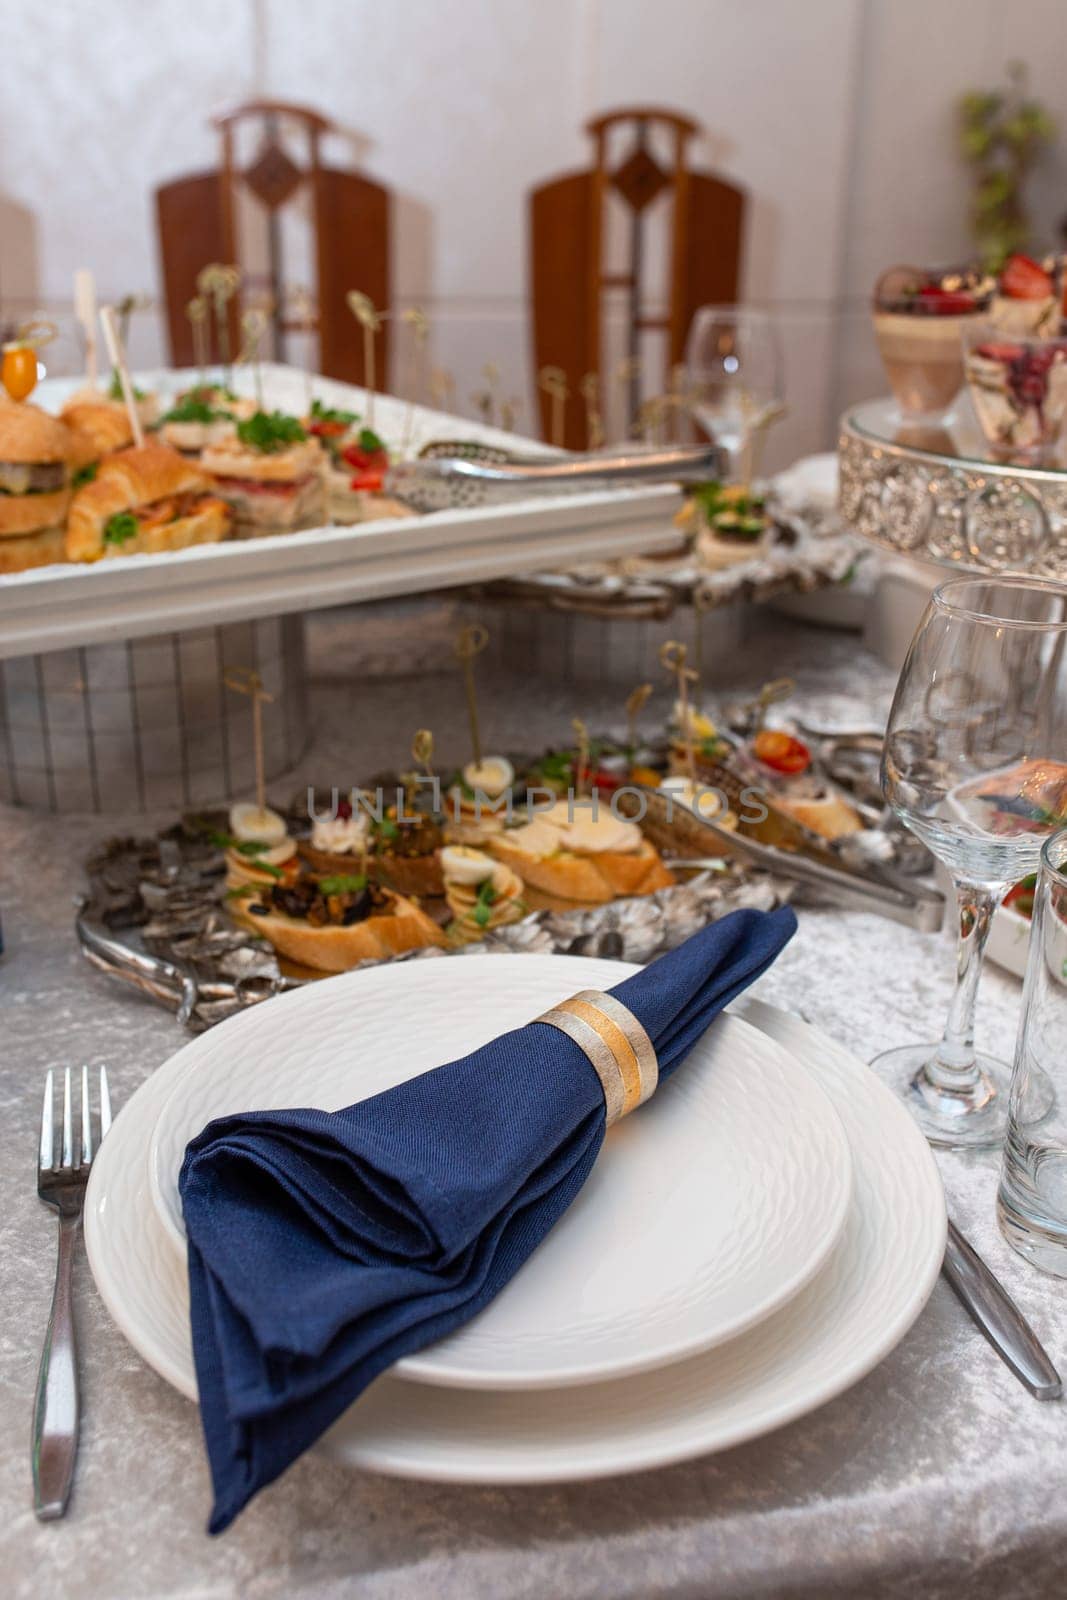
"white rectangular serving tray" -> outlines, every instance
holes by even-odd
[[[530,498],[509,504],[449,510],[410,519],[373,521],[346,528],[328,526],[287,535],[206,546],[161,555],[116,557],[91,565],[58,565],[0,578],[0,660],[65,648],[444,588],[572,563],[670,547],[677,537],[670,520],[679,502],[677,489],[668,485]],[[411,453],[432,440],[477,440],[530,454],[544,447],[471,421],[416,406],[410,426]],[[261,374],[265,406],[304,415],[309,403],[309,377],[295,367],[263,363]],[[395,450],[405,436],[409,406],[399,399],[378,395],[374,401],[374,426]],[[320,401],[366,415],[367,395],[361,388],[315,376],[310,391]],[[198,372],[163,369],[135,374],[137,385],[168,397],[198,381]],[[47,409],[57,411],[81,379],[46,379],[32,398]],[[233,386],[243,394],[255,394],[254,373],[247,367],[234,370]]]

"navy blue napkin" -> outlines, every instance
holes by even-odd
[[[209,1531],[221,1532],[251,1498],[311,1445],[383,1369],[464,1324],[499,1293],[579,1193],[605,1137],[605,1106],[599,1079],[579,1047],[559,1030],[537,1023],[504,1035],[473,1053],[336,1113],[304,1109],[236,1115],[214,1121],[188,1146],[179,1181],[188,1241],[192,1328],[202,1421],[216,1497]],[[770,913],[742,909],[712,925],[610,991],[641,1021],[656,1048],[661,1079],[669,1077],[721,1009],[766,970],[796,929],[795,914],[786,907]]]

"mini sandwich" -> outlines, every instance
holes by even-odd
[[[379,519],[407,518],[416,514],[411,507],[383,491],[390,462],[388,450],[377,434],[365,427],[354,426],[340,436],[318,433],[323,437],[327,452],[325,479],[327,513],[332,523],[347,525]],[[319,430],[325,427],[320,407]],[[344,416],[348,413],[330,414]]]
[[[140,448],[132,447],[104,459],[94,480],[78,492],[71,503],[67,529],[66,550],[67,560],[89,562],[112,556],[159,553],[224,540],[232,529],[230,506],[215,493],[205,474],[176,451],[153,442]]]
[[[62,408],[61,417],[64,422],[84,435],[91,441],[96,458],[100,459],[132,444],[133,432],[126,410],[102,398],[73,398]]]
[[[160,421],[159,436],[163,442],[189,456],[198,457],[203,450],[236,437],[236,423],[253,415],[256,409],[254,402],[241,398],[222,385],[202,384],[179,395]]]
[[[226,855],[227,908],[233,919],[267,939],[281,956],[301,966],[323,972],[344,972],[366,960],[379,960],[431,945],[443,948],[446,939],[434,921],[412,901],[369,879],[353,862],[344,873],[311,872],[297,855],[282,818],[270,809],[238,804],[231,809]]]
[[[561,801],[523,826],[489,838],[486,848],[493,857],[513,868],[528,888],[541,893],[540,906],[564,902],[602,905],[620,896],[643,895],[674,884],[675,879],[649,840],[644,837],[636,823],[615,817],[607,806],[600,802],[594,814],[590,800]]]
[[[236,537],[247,538],[288,533],[321,524],[325,517],[322,478],[322,450],[317,439],[309,439],[298,419],[280,413],[259,411],[236,424],[236,436],[204,449],[200,465],[211,475],[218,490],[234,509]]]
[[[71,499],[71,463],[82,445],[64,424],[28,402],[5,401],[0,401],[0,572],[11,573],[64,560],[62,527]]]

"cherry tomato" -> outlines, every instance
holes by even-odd
[[[798,739],[784,731],[764,729],[756,735],[752,745],[753,753],[757,759],[774,770],[787,775],[794,775],[804,772],[810,765],[811,757],[807,747]]]
[[[1032,918],[1033,913],[1036,884],[1036,875],[1032,875],[1012,887],[1005,898],[1004,904],[1011,907],[1021,915],[1027,918]]]
[[[4,387],[11,398],[17,401],[27,398],[33,391],[37,383],[37,352],[31,345],[14,343],[4,346],[0,374]]]
[[[356,471],[351,480],[350,487],[354,490],[360,490],[374,492],[380,492],[384,484],[384,472],[367,469],[362,469]]]
[[[388,465],[388,455],[385,450],[367,451],[354,442],[341,450],[341,456],[344,461],[358,471],[370,469],[383,473]]]

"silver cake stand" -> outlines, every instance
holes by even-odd
[[[891,552],[971,571],[1039,576],[1067,582],[1067,463],[1039,468],[990,461],[968,397],[962,396],[955,413],[936,425],[920,425],[903,418],[895,402],[884,398],[857,405],[843,416],[839,440],[840,508],[844,520],[857,534]]]

